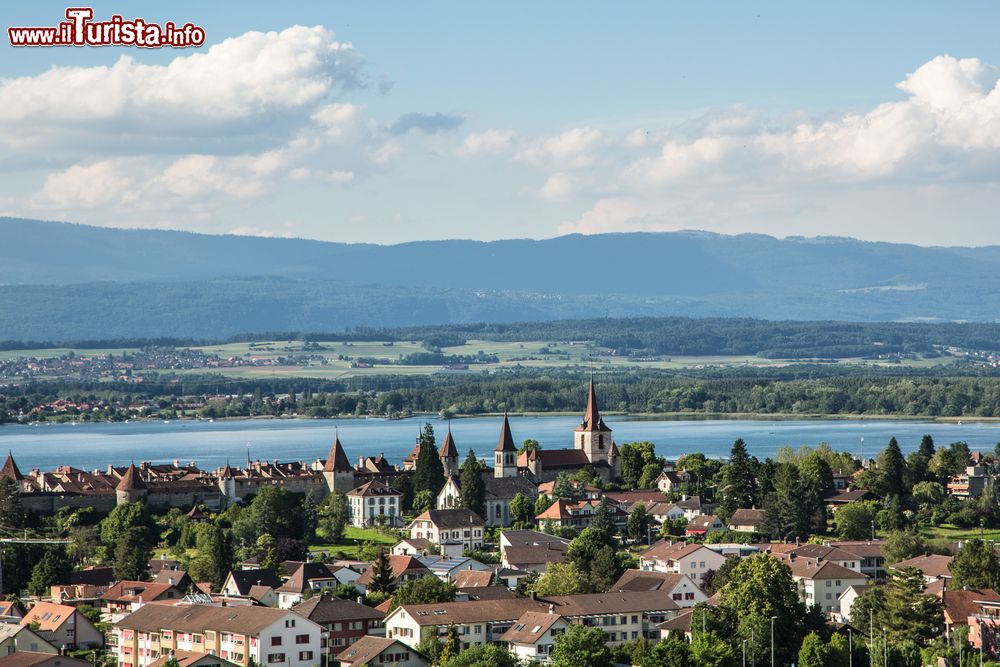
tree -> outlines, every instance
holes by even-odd
[[[763,532],[775,539],[785,540],[807,537],[810,532],[812,520],[809,503],[805,496],[798,469],[794,464],[782,463],[777,466],[774,478],[774,491],[766,497],[763,508],[764,516],[761,528]]]
[[[540,449],[540,445],[538,441],[533,439],[527,439],[523,441],[522,446],[518,450],[519,455],[528,453],[535,450]]]
[[[414,512],[421,513],[430,509],[433,507],[436,495],[427,488],[416,493],[412,503]]]
[[[798,653],[798,667],[826,667],[828,655],[827,647],[819,635],[815,632],[810,632],[803,640]]]
[[[927,548],[922,538],[918,533],[911,531],[894,531],[887,536],[883,544],[882,551],[886,564],[891,565],[927,552]]]
[[[605,642],[604,631],[597,627],[587,627],[580,624],[571,624],[565,633],[556,638],[551,655],[551,663],[553,667],[613,667],[612,652]]]
[[[435,441],[433,427],[430,423],[426,423],[419,440],[420,448],[414,472],[413,479],[414,504],[416,505],[416,496],[423,491],[429,491],[431,496],[436,498],[445,482],[444,470]]]
[[[834,514],[834,520],[838,536],[842,540],[862,540],[870,538],[873,524],[878,511],[876,503],[872,501],[855,501],[840,507]]]
[[[347,523],[349,512],[347,499],[345,494],[336,491],[327,495],[320,512],[321,516],[320,525],[328,540],[335,543],[342,541]]]
[[[799,466],[803,500],[806,504],[811,530],[815,532],[825,532],[827,521],[825,497],[833,490],[833,476],[831,467],[823,456],[816,452],[812,452],[803,459]]]
[[[476,645],[460,652],[446,662],[440,661],[441,667],[521,667],[522,663],[515,655],[505,648],[492,644]]]
[[[732,446],[729,459],[722,472],[721,501],[719,507],[721,515],[728,520],[737,509],[752,507],[756,502],[756,492],[757,486],[755,472],[755,465],[748,454],[745,442],[741,439],[737,439]]]
[[[851,646],[847,638],[842,634],[834,632],[831,636],[826,648],[826,658],[825,667],[850,667],[852,661],[850,653]]]
[[[144,543],[152,544],[156,531],[156,525],[143,503],[135,502],[119,504],[101,521],[101,541],[106,545],[110,546],[118,544],[125,535],[134,528],[141,531]]]
[[[706,594],[711,595],[721,590],[727,584],[731,577],[733,569],[741,562],[741,558],[727,558],[719,568],[715,571],[710,570],[703,575],[703,588]]]
[[[372,568],[372,580],[368,587],[368,591],[379,593],[391,593],[394,586],[394,579],[389,558],[385,550],[381,549],[377,557],[371,566]]]
[[[523,527],[534,523],[534,506],[530,498],[517,491],[510,504],[510,509],[512,517],[515,523],[519,523]]]
[[[691,643],[691,652],[693,664],[699,667],[735,667],[736,662],[734,652],[731,645],[714,632],[696,632]]]
[[[459,654],[461,648],[461,644],[457,629],[454,624],[449,624],[445,641],[443,642],[439,659],[442,664],[446,663]]]
[[[213,590],[221,590],[232,567],[235,557],[231,532],[223,527],[219,521],[212,525],[211,546],[209,551],[210,571],[210,580],[213,585]]]
[[[425,576],[405,583],[396,590],[393,596],[392,609],[404,605],[438,603],[455,601],[456,589],[454,585],[435,576]]]
[[[606,496],[602,496],[598,504],[591,521],[591,527],[609,536],[615,534],[617,530],[613,520],[613,510],[610,502]]]
[[[695,667],[691,654],[690,646],[682,639],[671,637],[660,641],[654,644],[641,663],[642,667]]]
[[[639,488],[645,469],[649,465],[656,465],[658,469],[657,476],[662,468],[662,462],[655,456],[655,446],[652,442],[644,441],[645,442],[625,443],[619,447],[621,478],[622,484],[629,488]]]
[[[64,548],[60,546],[46,549],[44,555],[33,568],[28,588],[34,595],[48,595],[51,585],[58,584],[65,584],[69,582],[69,578],[72,571],[72,564]]]
[[[572,595],[581,592],[582,582],[583,577],[575,565],[571,562],[560,563],[551,561],[547,566],[545,571],[534,585],[534,590],[536,594],[543,597],[557,595]]]
[[[952,577],[950,585],[956,589],[964,588],[983,589],[987,588],[994,589],[1000,584],[1000,561],[993,549],[980,539],[973,539],[964,543],[954,558],[949,567]]]
[[[606,591],[619,576],[621,567],[611,536],[592,526],[583,530],[579,536],[570,543],[566,553],[566,562],[571,562],[582,575],[581,583],[585,592]]]
[[[888,496],[908,494],[908,490],[904,488],[905,462],[897,441],[893,436],[887,446],[880,454],[878,458],[878,466],[883,475],[883,495]]]
[[[20,528],[24,525],[25,514],[21,503],[19,490],[17,482],[13,479],[9,477],[4,477],[0,479],[0,526],[7,528]]]
[[[148,535],[147,530],[140,526],[133,526],[128,528],[115,545],[114,554],[113,573],[116,580],[141,580],[146,575],[151,552],[147,543]]]
[[[486,517],[486,507],[485,503],[486,489],[482,474],[483,466],[476,457],[474,452],[470,449],[466,458],[461,467],[459,475],[461,506],[467,508],[482,517]]]
[[[628,537],[636,541],[647,539],[650,522],[643,503],[637,503],[630,512],[626,525]]]
[[[740,624],[738,632],[741,639],[751,639],[750,627],[761,624],[771,617],[775,617],[775,633],[786,640],[775,650],[780,664],[788,664],[794,657],[794,650],[804,633],[804,622],[807,617],[807,610],[798,595],[798,589],[788,565],[766,554],[757,554],[742,560],[731,572],[728,584],[722,591],[721,606],[725,607]],[[760,637],[762,628],[757,628],[755,636]]]
[[[563,472],[558,475],[553,485],[552,494],[552,499],[574,499],[580,495],[577,490],[577,486],[574,481],[568,473]]]
[[[540,494],[534,503],[533,510],[533,518],[545,511],[552,503],[552,499],[546,494]]]
[[[300,507],[302,520],[302,538],[307,544],[315,541],[316,534],[316,530],[318,523],[318,511],[314,496],[312,489],[309,489],[305,494],[302,499]]]

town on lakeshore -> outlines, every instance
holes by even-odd
[[[591,380],[582,419],[561,449],[545,449],[529,438],[518,443],[510,417],[501,418],[492,460],[461,455],[461,437],[449,427],[441,440],[428,423],[406,459],[395,463],[373,453],[351,464],[337,435],[325,457],[310,461],[246,460],[206,472],[192,464],[135,462],[88,471],[71,467],[22,471],[11,454],[0,470],[0,589],[3,595],[0,653],[28,665],[114,664],[120,667],[326,666],[519,664],[588,665],[848,665],[933,664],[937,659],[994,660],[1000,647],[1000,559],[990,538],[999,535],[998,457],[957,443],[937,446],[928,435],[905,459],[894,439],[872,460],[822,446],[785,451],[759,462],[738,439],[724,461],[693,453],[669,462],[649,442],[617,443],[601,415],[597,389]]]

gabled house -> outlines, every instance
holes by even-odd
[[[117,583],[109,588],[101,597],[102,606],[105,614],[111,622],[115,622],[123,616],[137,609],[143,605],[153,602],[184,599],[185,592],[172,584],[126,580]]]
[[[35,633],[54,646],[59,647],[65,646],[71,648],[96,648],[104,645],[104,636],[91,622],[88,618],[71,606],[48,602],[39,602],[30,609],[19,622],[23,626],[30,626]]]
[[[657,543],[640,555],[640,568],[645,571],[686,574],[696,583],[700,585],[705,574],[710,570],[717,571],[726,560],[725,556],[701,544],[665,540]]]
[[[16,623],[0,623],[0,664],[4,663],[4,658],[16,652],[25,652],[53,654],[59,653],[58,648],[52,645],[44,638],[27,626],[20,625]]]
[[[442,553],[459,555],[466,550],[472,551],[481,548],[483,543],[485,524],[483,519],[473,511],[462,508],[440,510],[434,509],[425,511],[414,519],[408,528],[411,538],[423,538],[442,547]],[[455,547],[449,550],[448,546]]]
[[[221,589],[222,594],[232,597],[249,597],[254,586],[264,586],[270,589],[277,589],[283,584],[272,569],[268,568],[246,570],[248,569],[230,570]]]
[[[335,656],[340,667],[380,667],[384,665],[391,665],[395,667],[430,667],[430,659],[399,640],[370,635],[362,638]]]
[[[710,533],[727,530],[726,526],[717,516],[710,514],[706,514],[695,517],[689,521],[685,530],[687,536],[704,537]]]
[[[547,612],[531,611],[525,613],[519,617],[507,632],[502,635],[500,639],[516,657],[526,662],[548,662],[554,645],[558,637],[565,634],[570,622],[554,611],[554,607]]]
[[[411,556],[389,556],[390,567],[392,574],[393,585],[397,587],[408,582],[427,576],[433,576],[432,572],[415,557]],[[370,565],[354,583],[359,591],[366,592],[373,579],[373,569]]]
[[[302,562],[291,575],[282,585],[275,589],[279,599],[279,609],[289,609],[303,600],[309,594],[336,587],[340,583],[326,564],[314,562]]]
[[[322,644],[326,653],[332,657],[342,652],[343,648],[352,644],[369,634],[384,634],[383,619],[385,614],[372,608],[354,601],[337,598],[325,593],[321,593],[310,598],[293,607],[292,611],[320,625],[325,630]]]
[[[627,569],[616,583],[611,586],[610,591],[629,592],[652,591],[660,591],[669,597],[678,607],[687,608],[707,600],[707,596],[702,590],[688,575],[679,573],[645,571],[634,569]]]
[[[764,511],[754,508],[741,508],[736,510],[730,518],[728,526],[730,530],[735,531],[753,533],[755,534],[761,532],[760,527],[764,519]]]

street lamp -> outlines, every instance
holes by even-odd
[[[849,626],[847,629],[849,641],[849,667],[853,667],[853,647],[852,634],[852,630]]]
[[[774,623],[777,616],[770,616],[771,624],[771,667],[774,667],[775,662],[774,641]]]
[[[755,628],[751,625],[751,661],[752,667],[755,667],[756,658],[755,647]]]
[[[746,667],[746,646],[747,640],[743,638],[742,643],[742,667]]]
[[[886,629],[884,625],[883,628],[883,667],[888,667],[887,658],[887,642]]]

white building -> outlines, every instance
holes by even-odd
[[[817,604],[827,616],[839,616],[841,609],[841,596],[848,588],[869,584],[869,578],[858,571],[833,562],[818,558],[796,557],[792,553],[778,557],[789,566],[796,584],[800,598],[807,605]]]
[[[485,523],[479,515],[469,509],[447,509],[443,510],[429,510],[416,517],[409,526],[410,538],[426,539],[443,547],[450,545],[460,546],[464,550],[474,550],[482,547]]]
[[[565,633],[569,625],[568,621],[560,615],[551,610],[547,612],[527,612],[517,619],[514,625],[501,637],[501,641],[506,642],[510,651],[520,659],[526,662],[548,662],[554,645],[557,638]]]
[[[401,525],[401,502],[402,494],[398,491],[379,481],[372,480],[350,491],[346,495],[348,502],[350,525],[362,528],[377,525],[383,525],[397,527]]]
[[[290,611],[253,606],[232,606],[147,604],[114,625],[115,649],[118,667],[146,667],[171,651],[208,652],[245,667],[251,658],[262,667],[313,667],[320,663],[322,648],[322,628],[316,623]]]
[[[695,583],[700,585],[706,572],[710,570],[717,571],[726,560],[725,556],[701,544],[683,542],[661,541],[640,555],[640,568],[647,571],[658,572],[670,572],[688,575]]]

